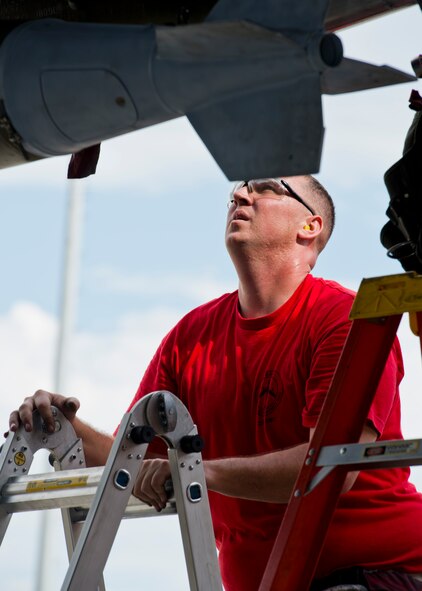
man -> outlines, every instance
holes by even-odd
[[[133,402],[152,391],[166,389],[182,398],[206,442],[204,465],[225,591],[257,591],[287,503],[303,460],[350,325],[348,318],[354,294],[333,282],[315,278],[310,273],[334,226],[334,208],[330,196],[314,178],[307,176],[244,182],[237,184],[230,198],[225,237],[227,247],[239,278],[239,290],[205,304],[185,316],[163,340],[144,376]],[[315,583],[315,589],[324,589],[333,583],[364,583],[368,589],[422,589],[417,577],[422,571],[422,498],[408,482],[408,468],[350,473],[330,529],[317,572],[318,580],[341,571],[325,582]],[[403,374],[399,345],[395,343],[361,436],[361,441],[401,438],[398,386]],[[39,391],[10,415],[10,429],[15,430],[20,420],[31,430],[31,414],[35,406],[52,426],[50,404],[55,404],[64,411],[83,440],[89,466],[105,463],[113,439],[92,429],[75,416],[79,403],[74,399]],[[167,501],[163,483],[170,477],[168,462],[156,447],[155,456],[146,462],[133,490],[138,497],[161,511]],[[361,567],[345,577],[340,573],[350,567]]]

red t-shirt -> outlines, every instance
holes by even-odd
[[[309,428],[314,427],[350,326],[348,318],[354,294],[336,283],[308,275],[288,301],[273,313],[260,318],[246,319],[239,314],[237,292],[227,294],[188,313],[163,340],[147,370],[132,404],[149,392],[166,389],[178,396],[187,407],[205,441],[204,459],[263,454],[309,441]],[[321,576],[340,568],[357,565],[373,568],[404,570],[411,573],[422,572],[422,497],[408,481],[409,468],[362,471],[351,491],[341,496],[324,548],[317,574]],[[244,500],[210,492],[209,496],[225,591],[253,591],[257,590],[284,513],[286,505]],[[396,341],[368,417],[382,439],[401,439],[398,385],[403,375],[400,348]]]

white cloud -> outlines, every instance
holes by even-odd
[[[116,427],[135,393],[142,375],[161,340],[180,317],[179,311],[164,307],[147,309],[143,314],[121,316],[115,332],[98,334],[81,331],[71,339],[63,394],[78,396],[81,401],[81,415],[100,429],[111,431]],[[0,415],[6,430],[9,413],[25,396],[33,394],[36,389],[41,388],[54,391],[53,378],[57,329],[57,321],[37,306],[22,302],[13,306],[7,315],[0,317],[0,350],[2,354],[3,368],[0,385],[1,392]]]
[[[324,115],[326,130],[326,135],[323,152],[321,172],[326,183],[330,185],[335,184],[342,188],[352,190],[375,180],[382,184],[383,173],[401,157],[406,133],[412,122],[414,113],[408,109],[408,99],[412,88],[417,87],[417,83],[398,87],[339,97],[324,97]],[[371,195],[362,196],[366,199],[370,199]],[[358,194],[357,201],[362,197]]]
[[[114,293],[148,296],[155,296],[170,293],[176,296],[181,296],[201,303],[210,299],[217,297],[223,293],[235,290],[236,286],[231,282],[217,281],[212,274],[206,273],[194,276],[177,272],[162,274],[150,275],[123,273],[115,267],[104,265],[96,268],[90,275],[94,282],[104,290]]]
[[[6,421],[12,408],[27,395],[33,394],[34,390],[43,386],[47,388],[52,388],[52,367],[54,359],[54,352],[52,344],[56,331],[56,322],[38,307],[28,302],[18,302],[13,306],[8,315],[0,318],[0,347],[2,359],[2,373],[0,385],[0,416],[6,429]]]

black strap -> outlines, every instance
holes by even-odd
[[[342,585],[361,585],[366,586],[366,581],[363,569],[360,567],[352,567],[352,568],[336,571],[328,576],[313,582],[309,591],[325,591],[331,587]]]

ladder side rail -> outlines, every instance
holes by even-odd
[[[168,445],[168,454],[176,503],[184,549],[188,577],[191,591],[222,591],[222,584],[215,539],[201,454],[204,442],[198,435],[197,430],[187,409],[179,399],[168,391],[155,392],[147,408],[147,415],[150,425]]]
[[[9,432],[0,452],[0,492],[9,480],[18,474],[20,475],[26,473],[29,469],[33,460],[33,453],[31,449],[26,450],[26,439],[23,443],[19,429],[17,433]],[[4,506],[0,506],[0,546],[3,541],[5,535],[13,513]],[[23,460],[22,466],[18,466],[17,463],[21,463],[21,460]]]
[[[65,541],[68,558],[70,563],[78,539],[81,533],[83,525],[78,522],[73,522],[71,513],[70,509],[66,508],[61,508],[61,515],[64,531]],[[105,583],[103,575],[101,574],[98,581],[97,587],[97,591],[106,591]]]
[[[145,425],[144,409],[149,397],[145,397],[129,412],[124,415],[112,447],[92,504],[76,544],[61,590],[66,591],[95,591],[102,576],[104,568],[132,490],[137,475],[148,446],[148,442],[136,443],[131,436],[133,428]]]
[[[357,319],[353,322],[324,404],[307,456],[296,483],[258,591],[290,591],[294,589],[307,590],[312,580],[326,534],[347,474],[347,469],[340,467],[333,470],[310,494],[309,489],[316,472],[315,462],[322,446],[358,441],[399,325],[401,314],[375,320]]]
[[[189,582],[191,591],[222,591],[222,583],[218,561],[214,532],[209,505],[205,476],[200,452],[188,453],[183,453],[178,445],[174,448],[169,448],[168,453],[179,521]],[[195,436],[197,433],[196,426],[188,436]]]
[[[204,473],[203,469],[199,469],[201,460],[200,454],[188,454],[183,462],[181,456],[175,449],[169,449],[168,454],[172,472],[172,479],[175,492],[177,511],[180,527],[189,582],[191,591],[222,591],[222,585],[215,540],[209,505]],[[179,470],[182,463],[187,465]],[[192,465],[193,470],[189,471]]]
[[[62,507],[60,510],[63,527],[66,549],[69,562],[70,562],[72,556],[78,539],[82,529],[82,525],[79,523],[73,523],[70,509]],[[81,466],[86,466],[85,456],[84,455],[82,442],[78,439],[74,445],[64,457],[60,458],[56,457],[54,463],[54,468],[56,472],[59,472],[68,469],[74,469]],[[106,591],[105,584],[103,576],[100,576],[97,587],[97,591]]]
[[[55,457],[54,459],[53,466],[55,471],[59,472],[70,469],[70,470],[82,467],[86,467],[86,463],[82,443],[78,438],[74,445],[64,457]],[[66,548],[69,560],[71,559],[79,532],[77,526],[73,526],[70,514],[68,508],[60,508],[64,532]]]

